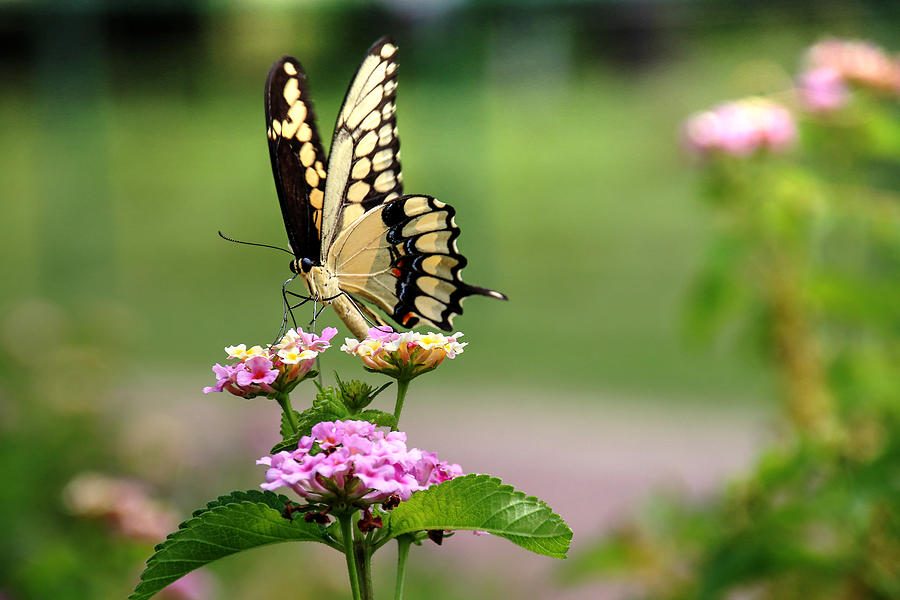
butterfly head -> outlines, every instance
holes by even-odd
[[[301,258],[303,259],[295,260],[291,261],[290,265],[290,269],[292,273],[298,274],[308,274],[314,265],[312,259],[308,258]]]

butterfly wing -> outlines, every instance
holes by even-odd
[[[397,78],[396,47],[389,38],[382,38],[369,49],[347,92],[336,122],[328,165],[328,182],[326,186],[321,231],[321,262],[325,262],[330,247],[342,230],[374,206],[398,197],[403,193],[395,112]]]
[[[317,128],[306,75],[298,60],[285,55],[273,64],[268,74],[265,90],[265,111],[270,158],[277,191],[290,246],[296,257],[319,260],[322,219],[326,171],[324,166],[326,159]]]
[[[381,308],[402,326],[428,325],[451,331],[453,318],[462,312],[461,301],[469,295],[482,295],[506,300],[505,294],[488,289],[469,285],[460,280],[460,272],[467,262],[457,249],[456,240],[461,233],[454,220],[455,210],[450,206],[427,195],[407,195],[374,207],[339,233],[329,250],[325,264],[338,279],[342,290],[355,295]]]

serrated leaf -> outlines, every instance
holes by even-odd
[[[320,526],[300,519],[288,520],[281,513],[288,498],[273,493],[252,491],[236,492],[212,501],[196,512],[196,516],[185,522],[163,542],[157,546],[154,554],[150,558],[138,584],[129,600],[145,600],[189,572],[225,556],[260,546],[290,541],[313,541],[330,544]],[[251,497],[260,501],[248,501]]]
[[[565,558],[573,534],[564,521],[543,502],[534,497],[529,497],[489,475],[468,475],[459,477],[414,494],[408,501],[400,503],[386,518],[385,528],[390,538],[425,530],[482,530],[507,539],[532,552],[556,558]]]
[[[347,409],[339,401],[326,397],[319,397],[314,402],[313,406],[297,414],[298,427],[297,432],[284,437],[282,441],[273,446],[269,453],[274,454],[283,450],[295,450],[301,437],[310,435],[312,427],[321,422],[326,421],[342,420],[348,417]]]
[[[224,506],[228,504],[244,502],[262,503],[267,505],[281,513],[285,508],[289,498],[283,495],[268,491],[251,489],[244,491],[237,490],[225,495],[220,496],[214,500],[209,501],[205,507],[198,509],[193,512],[192,516],[196,517],[219,506]]]
[[[280,433],[283,440],[287,440],[290,438],[294,437],[295,433],[290,422],[287,418],[287,414],[282,410],[281,418]],[[298,411],[292,409],[291,411],[294,416],[295,422],[299,422],[301,415]]]
[[[395,425],[396,421],[393,415],[376,409],[368,409],[354,416],[355,419],[368,421],[378,426],[388,427],[392,427]]]
[[[270,450],[270,454],[275,454],[282,451],[287,450],[289,451],[297,449],[299,441],[302,436],[301,432],[298,432],[297,434],[281,441],[273,446]]]

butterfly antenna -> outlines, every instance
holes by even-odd
[[[277,246],[259,243],[243,241],[232,238],[223,234],[220,229],[217,234],[222,238],[228,241],[235,243],[246,245],[256,246],[269,248],[279,250],[294,256],[294,253],[286,249]]]

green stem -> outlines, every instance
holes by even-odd
[[[360,593],[359,582],[354,553],[353,531],[353,519],[351,514],[342,514],[339,518],[342,534],[345,558],[347,563],[348,573],[350,581],[353,600],[362,600]]]
[[[285,393],[281,393],[276,396],[276,398],[284,413],[291,428],[293,433],[297,433],[298,429],[298,425],[290,403],[289,395]]]
[[[406,535],[402,535],[397,538],[398,544],[398,553],[397,576],[394,600],[403,600],[405,584],[406,570],[409,551],[412,541],[412,536]]]
[[[398,430],[399,420],[405,398],[410,382],[410,380],[397,380],[397,397],[393,416],[395,420],[394,430]]]
[[[374,600],[373,583],[371,569],[371,555],[368,542],[365,536],[360,536],[354,543],[354,547],[355,559],[358,572],[358,576],[363,600]]]

